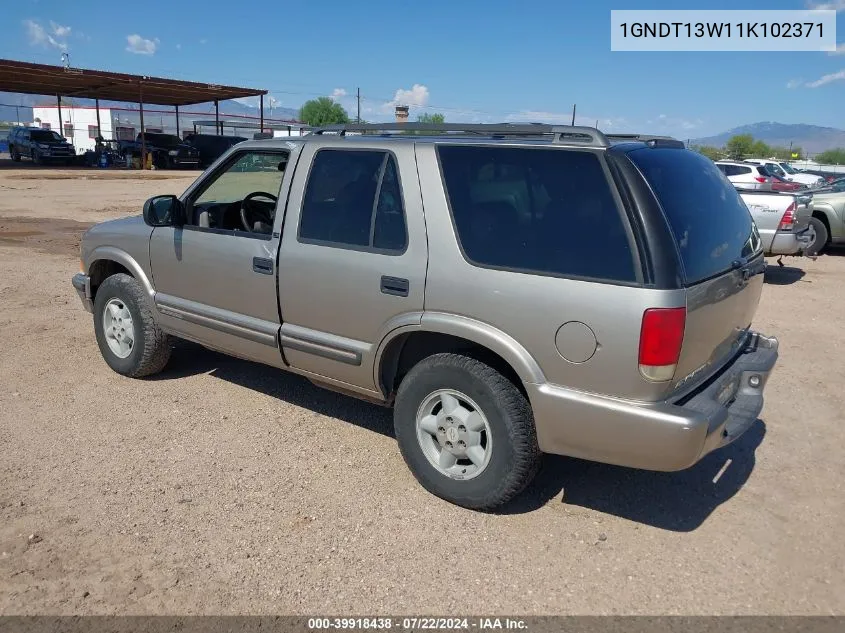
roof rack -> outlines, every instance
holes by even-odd
[[[664,136],[640,134],[607,134],[606,137],[612,141],[623,141],[642,142],[654,146],[681,148],[685,148],[685,144],[679,140],[669,136]]]
[[[451,123],[438,124],[430,123],[410,123],[341,124],[324,126],[312,131],[314,135],[335,134],[343,136],[350,132],[367,133],[379,133],[391,137],[395,132],[412,131],[433,133],[477,135],[500,137],[552,136],[552,143],[573,144],[608,147],[610,143],[607,136],[597,129],[583,126],[563,126],[534,123],[469,124]]]

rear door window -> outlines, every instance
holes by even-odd
[[[627,283],[637,282],[636,260],[627,229],[598,156],[593,152],[538,148],[440,145],[437,149],[458,241],[465,257],[470,263],[480,266],[549,275]]]
[[[731,268],[734,261],[754,255],[759,247],[753,237],[753,224],[749,211],[734,187],[722,177],[711,161],[698,153],[683,149],[665,148],[643,148],[630,151],[628,155],[649,183],[665,214],[678,245],[688,285],[719,275]]]

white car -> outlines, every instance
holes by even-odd
[[[824,179],[816,175],[800,173],[794,169],[785,162],[780,162],[769,159],[764,159],[751,158],[743,160],[744,162],[751,163],[762,166],[764,166],[776,175],[786,180],[810,186],[815,186],[824,182]]]
[[[742,162],[722,160],[714,162],[715,164],[735,187],[748,190],[771,191],[773,179],[762,166]]]

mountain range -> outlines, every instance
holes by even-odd
[[[759,122],[738,127],[714,136],[690,140],[691,144],[721,147],[733,136],[743,134],[750,134],[757,140],[761,140],[771,146],[786,147],[800,147],[805,153],[814,154],[831,149],[845,147],[845,130],[806,124],[786,124],[774,122]]]

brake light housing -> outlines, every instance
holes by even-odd
[[[651,382],[663,382],[671,380],[675,375],[685,332],[686,312],[685,306],[676,308],[649,308],[643,313],[639,348],[639,370],[642,376]]]
[[[765,177],[759,176],[758,176],[754,179],[759,183],[765,183],[769,181],[769,179]]]
[[[778,230],[783,231],[792,231],[794,224],[794,215],[797,208],[796,203],[792,202],[787,208],[784,213],[779,224]]]

